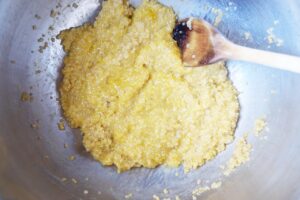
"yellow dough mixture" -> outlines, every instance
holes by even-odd
[[[145,0],[139,8],[133,9],[125,0],[110,0],[104,1],[102,10],[94,23],[64,31],[60,35],[65,50],[67,54],[64,60],[63,79],[60,85],[61,103],[65,115],[72,128],[80,128],[83,134],[83,144],[93,157],[104,165],[115,165],[120,173],[133,167],[142,167],[153,168],[162,164],[173,167],[183,164],[186,170],[199,167],[225,149],[226,144],[232,141],[239,113],[239,105],[236,90],[227,77],[227,71],[222,62],[208,67],[194,68],[188,68],[183,66],[178,47],[172,37],[172,31],[175,25],[176,16],[172,10],[154,1]]]

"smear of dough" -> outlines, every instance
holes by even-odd
[[[254,135],[256,136],[260,136],[265,128],[266,128],[267,124],[265,119],[263,118],[255,120],[255,124]]]
[[[222,186],[222,182],[220,181],[216,182],[213,182],[211,185],[211,189],[217,189],[221,187]]]
[[[277,37],[274,33],[274,27],[271,27],[266,30],[267,34],[266,39],[269,44],[274,44],[278,47],[282,46],[284,42],[281,38]]]
[[[172,32],[177,18],[172,10],[154,1],[144,1],[140,7],[134,10],[124,0],[109,0],[103,2],[103,9],[94,24],[63,31],[60,35],[67,55],[64,60],[63,79],[60,85],[61,103],[64,113],[70,124],[74,128],[80,128],[83,134],[83,144],[93,157],[104,165],[116,165],[119,171],[129,170],[133,167],[142,167],[153,168],[162,164],[175,167],[183,163],[186,170],[199,167],[225,149],[227,143],[232,141],[239,113],[239,105],[236,90],[227,77],[227,71],[222,62],[208,67],[194,68],[185,68],[182,63],[179,50],[175,42],[172,38]]]
[[[210,184],[212,185],[209,186],[201,186],[194,189],[193,188],[192,195],[192,199],[196,199],[205,192],[212,190],[217,189],[221,187],[222,183],[221,181],[217,181]]]
[[[192,191],[193,199],[197,196],[199,196],[203,193],[210,190],[210,187],[209,186],[205,186],[203,187],[199,187],[195,189]]]
[[[226,168],[224,172],[224,175],[228,176],[230,174],[234,171],[234,169],[245,163],[250,160],[250,155],[252,148],[251,144],[249,144],[248,145],[246,136],[242,137],[244,138],[239,139],[239,140],[236,145],[235,149],[232,156],[228,162],[227,163]]]

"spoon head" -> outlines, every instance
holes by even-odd
[[[187,19],[178,22],[174,29],[173,33],[173,37],[181,51],[182,58],[183,62],[186,66],[196,67],[214,63],[215,62],[215,52],[212,38],[215,33],[217,33],[212,26],[203,20],[195,20],[191,18]]]

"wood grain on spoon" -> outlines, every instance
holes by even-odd
[[[173,37],[177,42],[182,54],[183,63],[187,66],[196,67],[214,63],[218,61],[231,59],[245,61],[264,65],[276,68],[290,71],[300,73],[300,58],[298,57],[277,53],[254,49],[237,45],[229,41],[210,24],[203,20],[195,20],[191,18],[182,21],[177,24],[173,32]]]

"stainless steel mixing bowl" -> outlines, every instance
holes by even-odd
[[[219,166],[224,165],[230,156],[235,144],[230,144],[226,150],[204,166],[188,174],[182,173],[182,168],[172,169],[161,166],[157,169],[136,169],[120,174],[112,167],[103,167],[92,159],[82,146],[80,132],[66,127],[65,131],[58,130],[57,123],[63,118],[58,100],[57,86],[60,78],[60,71],[64,54],[58,40],[53,38],[61,30],[80,25],[84,22],[91,21],[100,9],[102,3],[97,0],[83,0],[79,1],[67,0],[0,0],[0,199],[6,200],[89,199],[124,199],[124,195],[131,193],[136,200],[152,199],[153,194],[164,198],[163,188],[167,188],[170,196],[180,195],[182,199],[192,199],[191,192],[197,185],[197,180],[201,180],[203,185],[219,180],[224,183],[221,188],[204,193],[198,199],[220,200],[263,200],[268,199],[277,200],[300,200],[300,121],[300,75],[246,63],[231,61],[227,63],[231,78],[240,93],[241,116],[236,133],[236,138],[241,137],[245,132],[249,132],[249,142],[254,146],[250,162],[240,168],[227,178],[223,176]],[[300,56],[300,2],[296,0],[270,0],[266,1],[254,0],[161,0],[164,4],[172,6],[181,18],[189,16],[202,17],[211,22],[216,18],[216,8],[222,9],[224,15],[218,28],[232,40],[242,45],[292,54]],[[258,139],[252,135],[254,120],[264,116],[267,120],[269,131],[266,135],[267,139]],[[283,40],[283,45],[268,44],[267,35],[272,33],[272,27],[274,35]],[[20,101],[21,92],[32,93],[33,100],[29,102]],[[252,37],[245,39],[245,32],[250,32]],[[67,158],[75,154],[76,159],[71,161]],[[140,2],[134,1],[135,6]],[[63,147],[68,143],[68,148]]]

